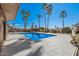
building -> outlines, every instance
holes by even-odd
[[[0,50],[1,52],[1,48],[2,44],[6,38],[6,35],[8,32],[7,28],[6,23],[7,20],[11,20],[15,18],[18,10],[19,8],[19,4],[17,3],[18,4],[14,3],[0,3]]]

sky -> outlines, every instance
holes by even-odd
[[[53,4],[52,14],[50,15],[49,22],[49,28],[51,29],[56,27],[54,26],[61,28],[62,26],[62,18],[60,16],[60,12],[63,10],[65,10],[67,14],[67,15],[64,19],[64,23],[65,27],[70,26],[73,24],[79,23],[79,4],[75,3],[53,3],[52,6]],[[43,13],[44,10],[42,8],[42,3],[22,3],[21,2],[20,7],[17,13],[16,18],[11,20],[7,21],[7,24],[11,24],[10,25],[14,23],[15,25],[14,26],[18,28],[24,28],[24,24],[22,14],[21,16],[21,11],[24,9],[28,11],[30,11],[30,15],[27,20],[27,28],[31,28],[33,22],[35,26],[36,24],[38,27],[38,20],[37,15],[39,14],[43,15],[42,16],[40,20],[41,24],[40,22],[40,27],[45,27],[45,25],[44,21],[45,23],[43,14],[44,12]],[[45,17],[47,18],[47,16]],[[47,21],[47,19],[45,20]]]

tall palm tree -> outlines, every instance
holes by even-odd
[[[38,25],[39,27],[38,28],[40,32],[40,18],[43,16],[39,14],[38,16],[37,14],[38,20]]]
[[[14,28],[15,24],[14,22],[12,25],[12,30],[14,33]]]
[[[37,23],[35,26],[36,32],[37,30]]]
[[[33,31],[34,27],[34,23],[32,23],[31,27],[31,31]]]
[[[21,12],[21,14],[23,17],[24,25],[24,29],[26,29],[27,25],[27,20],[30,15],[30,12],[23,9]]]
[[[24,8],[21,12],[21,14],[23,17],[26,13],[26,10]]]
[[[64,19],[67,15],[67,13],[64,9],[62,12],[61,10],[60,16],[62,19],[62,26],[64,29]]]
[[[44,31],[46,31],[46,15],[45,17],[46,13],[45,14],[47,7],[48,9],[48,5],[49,4],[45,3],[42,5],[42,9],[44,10],[44,17],[45,27]]]
[[[52,15],[52,8],[53,10],[52,5],[53,4],[48,4],[47,12],[48,16],[47,23],[47,31],[49,28],[49,20],[51,13]]]
[[[27,16],[25,16],[23,17],[24,25],[24,29],[28,28],[27,27]]]

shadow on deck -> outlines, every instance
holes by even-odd
[[[40,47],[37,51],[32,54],[33,53],[31,53],[26,56],[41,56],[42,54],[42,46],[40,46]]]
[[[11,56],[24,50],[27,49],[31,48],[31,44],[27,45],[18,44],[16,43],[12,43],[12,44],[5,46],[2,51],[1,55],[4,56]]]

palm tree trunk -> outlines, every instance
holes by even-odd
[[[64,16],[62,20],[63,23],[62,24],[64,29]]]
[[[63,34],[64,22],[64,16],[62,19],[62,32]]]
[[[24,21],[24,27],[25,31],[27,27],[27,23],[25,19]]]
[[[47,26],[47,31],[49,31],[49,13],[48,15]]]
[[[44,31],[46,31],[46,21],[45,12],[45,8],[44,10],[44,19],[45,27]]]
[[[39,32],[40,30],[40,19],[39,17],[38,23],[39,27]]]

